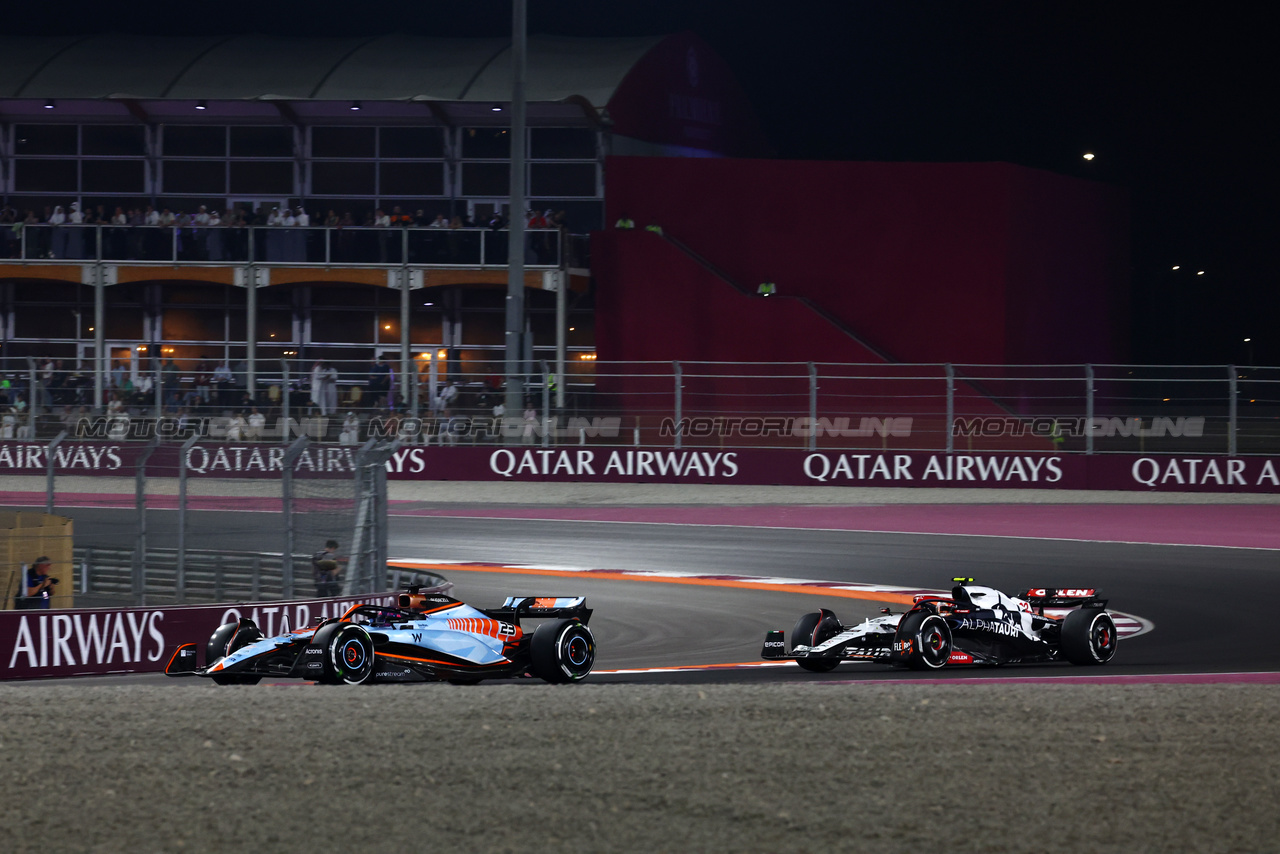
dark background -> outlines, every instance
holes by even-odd
[[[1275,141],[1276,33],[1265,5],[1085,2],[720,2],[716,0],[529,0],[529,32],[581,36],[654,35],[692,29],[731,65],[755,104],[779,158],[936,161],[1006,161],[1128,187],[1132,202],[1133,356],[1138,362],[1280,364],[1280,290],[1277,286]],[[8,34],[264,32],[279,35],[349,35],[409,31],[438,36],[497,36],[510,32],[509,2],[391,3],[272,2],[268,4],[42,3],[36,8],[5,7],[2,24]],[[768,212],[770,216],[815,217],[820,210]]]

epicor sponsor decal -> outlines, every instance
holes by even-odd
[[[738,473],[737,452],[667,451],[629,451],[611,451],[599,475],[698,477],[735,477]],[[493,452],[488,460],[491,471],[503,477],[525,475],[542,476],[564,474],[572,476],[597,475],[596,452],[588,450],[527,450],[520,453],[502,448]]]
[[[159,625],[164,619],[164,611],[140,612],[119,612],[85,613],[23,616],[18,623],[13,647],[7,663],[8,670],[20,665],[33,668],[86,665],[132,664],[142,661],[159,661],[164,652],[165,639]]]
[[[1280,486],[1280,480],[1272,460],[1263,460],[1254,478],[1249,465],[1252,461],[1247,458],[1229,458],[1222,461],[1222,467],[1217,459],[1191,458],[1161,458],[1141,457],[1132,464],[1131,473],[1134,481],[1150,487],[1171,482],[1184,485],[1206,485],[1211,482],[1217,485],[1261,485],[1265,482],[1273,486]]]
[[[1054,483],[1062,479],[1061,456],[1011,455],[1007,456],[954,454],[950,455],[932,455],[917,474],[912,469],[919,462],[907,454],[887,455],[883,454],[847,453],[841,454],[811,453],[804,458],[804,474],[812,480],[823,482],[840,480],[857,481],[908,481],[912,480],[946,482],[952,481]]]

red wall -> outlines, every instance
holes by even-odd
[[[1124,301],[1116,296],[1127,292],[1127,207],[1123,194],[1106,186],[1004,164],[909,164],[616,157],[607,161],[607,222],[628,214],[641,227],[655,222],[749,288],[764,280],[776,282],[781,295],[805,295],[896,361],[974,363],[1123,361]],[[592,266],[599,286],[597,340],[601,360],[691,359],[859,362],[879,360],[798,305],[743,297],[660,240],[616,234],[595,235]]]

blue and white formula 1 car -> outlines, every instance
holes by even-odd
[[[500,607],[482,611],[444,595],[412,587],[398,596],[398,607],[357,604],[340,617],[320,621],[315,625],[266,639],[253,621],[246,618],[219,627],[205,644],[204,666],[197,665],[197,643],[184,643],[174,652],[164,672],[171,676],[204,676],[221,685],[255,684],[265,677],[307,679],[326,684],[357,684],[443,680],[470,685],[483,679],[534,676],[552,683],[578,682],[588,675],[595,661],[595,640],[587,624],[591,615],[583,597],[509,597]],[[544,621],[528,634],[522,626],[521,618],[538,618]]]
[[[1042,588],[1025,590],[1012,597],[992,588],[972,584],[972,578],[958,578],[950,596],[925,594],[914,596],[914,606],[904,614],[892,614],[886,607],[880,616],[846,628],[829,609],[803,615],[792,630],[789,654],[782,629],[767,633],[761,657],[768,660],[795,660],[800,667],[813,672],[827,672],[845,661],[872,661],[928,671],[952,664],[998,665],[1012,663],[1067,661],[1079,665],[1101,665],[1113,659],[1119,638],[1113,617],[1105,610],[1107,602],[1095,588]]]

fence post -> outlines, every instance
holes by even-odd
[[[185,565],[186,541],[188,458],[189,452],[199,438],[198,432],[187,439],[180,448],[178,470],[177,552],[175,576],[176,598],[177,604],[185,604]]]
[[[1085,426],[1086,454],[1090,455],[1094,453],[1093,421],[1095,411],[1094,388],[1095,376],[1093,364],[1086,364],[1085,368],[1086,380],[1086,422]]]
[[[282,509],[284,516],[285,541],[282,556],[282,570],[281,579],[282,591],[281,598],[287,600],[294,597],[294,572],[293,557],[294,543],[293,498],[293,465],[309,442],[309,437],[304,434],[292,443],[285,452],[282,462]]]
[[[81,561],[80,572],[80,588],[79,592],[83,595],[87,595],[90,590],[90,569],[93,553],[92,546],[86,549]]]
[[[291,434],[290,423],[290,375],[288,361],[281,359],[282,372],[281,393],[281,417],[282,421],[281,432],[281,443],[289,443]]]
[[[817,446],[817,404],[818,380],[815,362],[809,362],[808,366],[809,374],[809,427],[808,450],[815,451]]]
[[[36,364],[34,358],[28,357],[28,386],[30,399],[27,411],[29,434],[28,438],[34,439],[36,435],[36,418],[41,396]]]
[[[953,429],[955,413],[955,392],[954,369],[952,363],[945,363],[946,383],[946,413],[945,436],[945,449],[948,454],[952,453],[954,449]]]
[[[141,606],[146,605],[145,596],[147,531],[146,518],[146,468],[148,460],[159,446],[159,437],[154,437],[141,452],[135,464],[135,504],[138,516],[136,542],[132,563],[131,584],[134,605]]]
[[[1238,425],[1237,421],[1238,385],[1237,367],[1231,364],[1228,368],[1229,394],[1228,449],[1228,455],[1233,456],[1237,455],[1237,435]]]
[[[541,366],[543,383],[542,396],[542,448],[549,447],[550,441],[550,391],[549,387],[550,381],[548,362],[541,360]]]
[[[54,514],[55,498],[55,452],[57,447],[68,435],[67,431],[63,430],[45,447],[46,461],[46,513],[50,515]]]
[[[674,379],[674,403],[675,417],[674,448],[677,450],[681,449],[682,398],[682,369],[680,364],[677,360],[673,363]]]

